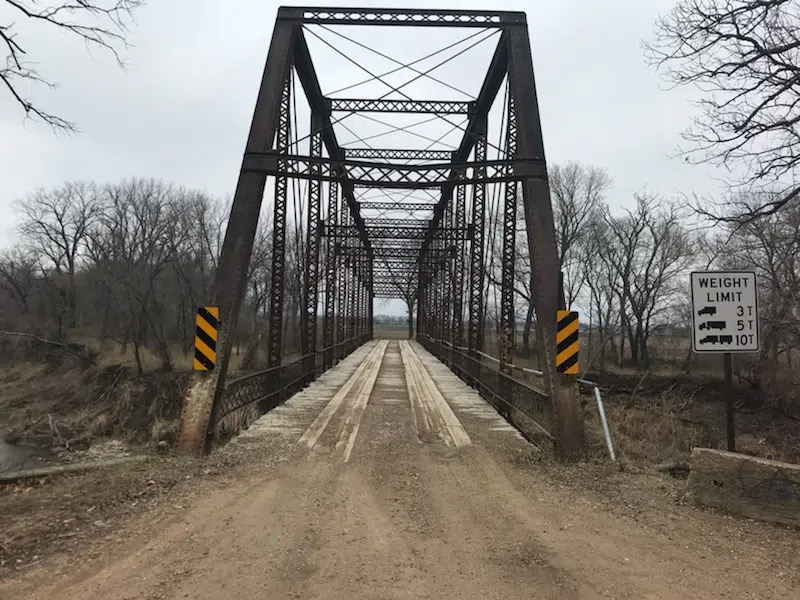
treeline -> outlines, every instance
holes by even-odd
[[[209,301],[228,216],[228,204],[201,191],[187,189],[150,179],[133,179],[107,185],[84,182],[69,183],[54,189],[36,191],[18,203],[19,218],[18,243],[0,253],[0,329],[22,331],[55,340],[97,340],[104,346],[115,342],[132,350],[141,373],[143,347],[157,353],[163,369],[172,370],[174,352],[190,352],[193,344],[195,307]],[[258,340],[270,283],[271,231],[266,216],[260,222],[248,275],[248,295],[237,332],[240,340]],[[287,286],[288,305],[298,293],[299,286]],[[287,255],[294,256],[298,248],[290,234]],[[290,259],[289,279],[300,277]],[[251,364],[257,362],[257,354],[249,347]],[[293,342],[292,328],[287,325],[289,344]]]
[[[93,340],[132,349],[140,370],[143,347],[157,354],[163,369],[172,369],[174,354],[192,352],[195,307],[209,301],[230,205],[205,193],[149,179],[133,179],[107,185],[79,182],[34,192],[18,203],[18,243],[0,253],[0,330],[25,332],[58,340]],[[594,365],[601,369],[612,363],[649,369],[653,363],[653,340],[676,330],[683,337],[691,322],[688,274],[694,267],[750,269],[759,274],[762,352],[747,372],[757,379],[775,372],[771,366],[780,360],[791,365],[792,351],[800,342],[800,260],[800,207],[791,205],[774,214],[743,225],[717,226],[711,235],[699,229],[691,211],[683,203],[651,193],[635,194],[632,209],[612,212],[607,201],[613,184],[606,171],[577,163],[551,166],[550,181],[566,300],[581,310],[583,324],[591,331]],[[235,334],[245,369],[262,365],[270,285],[271,241],[270,213],[266,201],[247,275],[247,293]],[[291,354],[299,344],[303,242],[303,227],[287,227],[285,350]],[[535,314],[530,304],[530,262],[521,211],[516,261],[517,314],[521,348],[533,348]],[[487,236],[496,241],[488,253],[487,330],[495,329],[499,296],[499,236]],[[691,360],[687,339],[685,365]]]
[[[743,223],[737,220],[707,222],[684,201],[649,192],[635,193],[632,208],[612,212],[607,200],[613,183],[606,171],[577,163],[551,166],[550,185],[567,305],[578,308],[592,344],[591,364],[604,370],[608,362],[645,369],[653,367],[655,339],[680,338],[685,354],[679,360],[682,367],[688,369],[696,358],[690,347],[691,305],[688,274],[694,269],[720,269],[753,270],[758,275],[761,354],[742,357],[737,362],[738,375],[756,387],[774,381],[782,364],[792,367],[792,353],[800,344],[800,203],[792,202],[773,214]],[[522,328],[522,349],[532,348],[535,315],[530,303],[530,261],[524,230],[524,219],[521,213],[516,259],[516,291],[520,299],[516,315]],[[498,327],[500,263],[499,234],[489,267],[491,285],[487,293],[491,326]],[[734,207],[744,204],[769,204],[774,198],[741,197]]]

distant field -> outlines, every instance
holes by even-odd
[[[374,325],[374,337],[382,339],[408,339],[408,330],[407,325]]]

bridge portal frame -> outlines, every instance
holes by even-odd
[[[322,94],[302,28],[306,24],[499,28],[500,38],[478,97],[465,108],[450,103],[440,106],[423,103],[426,111],[467,111],[469,118],[460,146],[452,154],[450,172],[438,170],[434,184],[442,193],[424,234],[418,261],[419,282],[417,332],[432,337],[436,332],[425,315],[440,307],[442,291],[454,290],[454,306],[446,311],[451,321],[450,344],[462,343],[461,301],[467,305],[467,347],[472,358],[483,348],[483,283],[484,202],[486,181],[506,181],[515,193],[505,193],[503,258],[512,257],[510,215],[516,216],[516,189],[521,190],[532,272],[531,299],[536,311],[536,334],[543,367],[543,385],[552,402],[557,452],[565,459],[579,455],[583,447],[576,384],[555,370],[556,311],[565,303],[559,284],[560,272],[526,13],[502,11],[280,7],[260,86],[214,284],[214,302],[221,314],[217,368],[210,372],[193,374],[182,412],[179,450],[193,453],[210,451],[214,422],[223,398],[232,346],[231,337],[239,316],[267,175],[277,177],[273,247],[273,288],[270,299],[269,367],[280,366],[283,311],[283,257],[285,245],[286,178],[299,175],[316,181],[309,199],[308,241],[313,250],[306,260],[317,260],[321,234],[319,181],[325,179],[338,187],[342,210],[333,228],[346,228],[356,235],[339,243],[356,244],[363,260],[352,262],[353,276],[325,272],[326,281],[340,284],[334,294],[350,333],[371,334],[372,299],[376,291],[385,292],[385,284],[372,285],[373,252],[368,228],[361,214],[354,191],[356,184],[393,186],[380,170],[367,181],[353,182],[347,167],[364,167],[350,162],[336,139],[331,119],[332,102]],[[488,113],[507,74],[511,107],[525,107],[513,114],[514,149],[504,169],[486,160]],[[305,160],[287,156],[288,104],[291,69],[297,74],[312,112],[312,155]],[[426,258],[453,240],[453,232],[465,231],[470,226],[472,252],[462,258],[470,266],[466,283],[454,272],[437,282],[437,276],[448,272]],[[316,350],[318,266],[307,264],[304,285],[304,354]],[[502,275],[501,372],[507,372],[513,340],[513,270],[505,268]],[[467,224],[462,199],[467,167],[472,167],[472,224]],[[333,306],[325,305],[324,338],[327,343],[342,329],[342,319],[335,323]],[[411,180],[407,174],[402,187],[433,186],[426,178]],[[351,260],[343,253],[336,260],[346,267]],[[391,110],[421,107],[394,103]],[[366,109],[387,108],[365,100]],[[378,166],[388,171],[398,167],[387,163]],[[467,163],[474,151],[474,164]]]

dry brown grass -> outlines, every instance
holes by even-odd
[[[0,340],[0,437],[12,443],[26,442],[45,447],[82,448],[101,438],[114,437],[129,443],[140,444],[163,440],[171,442],[178,434],[178,420],[186,387],[191,371],[191,355],[178,346],[170,348],[174,371],[164,372],[159,356],[151,349],[141,348],[140,354],[144,375],[138,376],[133,346],[101,341],[77,333],[71,336],[69,342],[90,349],[94,362],[88,367],[74,355],[56,346],[29,339]],[[241,372],[242,354],[234,348],[229,373],[234,376]],[[240,415],[247,420],[252,420],[252,415]]]
[[[5,371],[0,396],[0,411],[3,415],[2,434],[9,442],[27,441],[39,444],[72,448],[88,446],[93,439],[113,437],[134,443],[173,439],[189,374],[156,372],[139,378],[131,368],[123,365],[97,366],[81,371],[77,369],[64,369],[54,372],[40,365],[23,364],[14,366]]]
[[[100,342],[94,338],[80,335],[73,335],[70,340],[88,347],[95,351],[98,357],[97,362],[100,366],[123,365],[136,367],[136,361],[133,346],[129,344],[127,346],[113,341]],[[171,344],[169,349],[174,371],[191,371],[193,364],[193,349],[189,351],[176,344]],[[140,356],[145,373],[160,370],[162,364],[160,358],[156,352],[146,347],[140,349]],[[233,373],[241,373],[241,363],[244,353],[235,347],[231,357],[228,372]]]

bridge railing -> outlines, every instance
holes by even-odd
[[[297,358],[291,362],[232,379],[226,382],[222,398],[213,416],[215,437],[219,440],[229,437],[242,430],[254,420],[281,404],[308,385],[330,366],[333,366],[371,338],[370,334],[363,334]]]
[[[469,385],[474,388],[525,436],[538,445],[551,446],[555,441],[555,422],[551,400],[545,391],[531,384],[504,373],[485,363],[480,353],[471,354],[467,348],[456,346],[445,340],[437,340],[421,334],[417,341],[427,350],[441,361],[449,366],[451,370]]]

